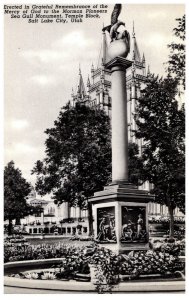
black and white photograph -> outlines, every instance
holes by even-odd
[[[3,59],[4,67],[4,167],[4,184],[3,188],[4,208],[3,238],[4,242],[4,294],[125,294],[148,293],[185,294],[185,39],[185,2],[151,3],[117,3],[113,1],[109,3],[82,3],[65,1],[37,3],[7,1],[3,2],[4,46]]]

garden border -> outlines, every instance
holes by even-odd
[[[4,286],[19,288],[23,288],[45,290],[53,290],[57,293],[62,290],[63,291],[76,292],[74,291],[85,292],[95,292],[95,285],[90,282],[80,282],[72,280],[68,281],[44,280],[45,281],[40,280],[18,279],[20,278],[9,277],[5,275],[4,280]],[[112,290],[112,292],[171,292],[169,291],[176,292],[185,291],[185,281],[177,281],[173,280],[174,281],[154,281],[130,282],[132,281],[126,282],[122,282],[115,286]],[[59,257],[54,259],[36,260],[13,262],[9,262],[4,264],[5,272],[12,268],[17,267],[32,266],[32,267],[41,265],[40,266],[54,263],[61,260]]]

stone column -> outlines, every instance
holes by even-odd
[[[111,78],[112,84],[112,183],[124,182],[128,182],[128,135],[127,112],[127,104],[126,81],[126,69],[131,66],[132,62],[129,61],[121,57],[117,57],[112,60],[106,65],[112,72]]]
[[[132,93],[131,104],[132,102],[131,107],[131,114],[135,113],[136,101],[136,85],[134,80],[133,78],[132,85]],[[134,130],[136,130],[136,123],[134,118],[132,118],[132,125],[131,129]],[[136,143],[136,140],[135,135],[132,131],[131,136],[132,134],[132,142]]]

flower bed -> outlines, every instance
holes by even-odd
[[[20,261],[25,260],[47,259],[54,258],[61,258],[67,255],[68,256],[78,252],[91,253],[96,249],[96,245],[94,244],[90,246],[83,246],[79,248],[76,243],[72,244],[59,243],[51,244],[40,244],[32,245],[25,243],[25,239],[21,241],[27,246],[23,248],[16,247],[17,243],[11,243],[11,248],[8,242],[12,239],[6,239],[4,247],[4,262]],[[181,250],[183,254],[185,247],[185,241],[184,239],[180,241],[175,239],[166,239],[163,241],[158,240],[154,241],[153,245],[150,246],[156,251],[166,252],[172,255],[176,256],[181,255]]]
[[[6,254],[9,253],[14,253],[20,249],[23,249],[19,251],[25,251],[25,250],[29,245],[29,244],[23,236],[19,235],[12,235],[14,236],[9,236],[5,238],[4,242],[5,256],[5,262],[6,260]]]
[[[22,254],[14,253],[14,256],[9,257],[9,261],[20,260],[26,260],[25,258],[35,259],[54,258],[61,258],[62,262],[54,265],[48,270],[30,271],[17,274],[10,274],[11,277],[30,279],[48,280],[52,279],[61,280],[68,280],[72,279],[82,281],[90,281],[90,269],[92,265],[95,271],[96,283],[98,287],[104,284],[111,286],[125,280],[136,280],[146,276],[152,276],[157,275],[161,278],[174,277],[184,271],[184,263],[178,258],[179,250],[179,245],[173,240],[169,240],[162,243],[155,243],[155,246],[153,250],[143,251],[132,251],[126,254],[117,255],[110,250],[102,247],[102,248],[94,244],[93,247],[85,247],[79,248],[76,246],[64,245],[60,244],[56,245],[42,245],[31,248],[29,252],[27,248],[26,254]]]
[[[61,258],[65,256],[71,256],[80,252],[78,251],[83,251],[85,247],[80,248],[75,245],[63,244],[64,243],[59,243],[57,244],[48,244],[34,245],[30,245],[25,249],[18,249],[15,247],[10,248],[5,245],[4,250],[4,261],[7,262],[17,261],[30,260],[46,259],[55,258]]]
[[[26,239],[21,235],[10,235],[12,236],[7,236],[4,240],[4,244],[10,243],[14,244],[12,243],[17,243],[26,242]]]
[[[151,247],[154,249],[152,250],[164,252],[171,254],[175,256],[177,256],[181,255],[182,252],[185,251],[185,239],[179,240],[172,238],[166,238],[163,240],[158,240],[158,239],[153,241],[153,244],[151,244]]]

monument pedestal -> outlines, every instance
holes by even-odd
[[[103,191],[95,193],[93,197],[89,200],[92,204],[92,208],[94,221],[93,226],[95,239],[100,245],[113,251],[117,254],[133,250],[145,250],[149,249],[148,217],[147,203],[154,198],[146,191],[140,190],[132,184],[126,183],[117,183],[105,187]]]

